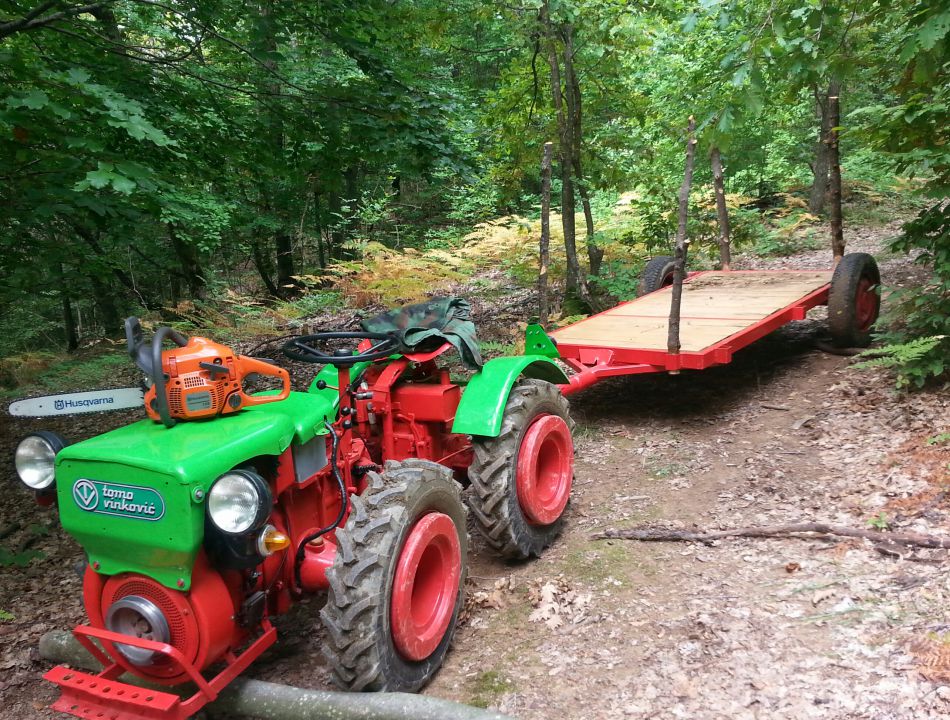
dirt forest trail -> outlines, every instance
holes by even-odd
[[[916,551],[897,559],[858,541],[723,539],[712,546],[589,539],[597,531],[646,523],[706,529],[815,520],[863,528],[875,517],[896,529],[950,533],[950,504],[945,493],[950,444],[927,441],[950,429],[950,405],[945,391],[898,396],[883,373],[850,370],[851,358],[821,353],[814,347],[825,331],[820,309],[806,319],[741,351],[729,366],[675,376],[647,376],[608,380],[570,398],[577,429],[576,485],[563,536],[538,560],[516,566],[493,559],[473,531],[467,607],[453,649],[426,694],[499,709],[522,720],[644,718],[914,719],[950,717],[950,591],[944,551]],[[34,652],[41,632],[81,622],[80,580],[71,569],[82,554],[55,524],[34,545],[48,556],[24,569],[4,568],[0,607],[16,618],[0,626],[0,718],[57,718],[48,708],[55,692],[39,678],[48,666]],[[277,621],[283,640],[251,669],[249,676],[304,687],[329,688],[329,673],[321,652],[325,634],[318,616],[321,598],[313,598]],[[533,297],[518,289],[472,302],[482,331],[522,318]],[[894,226],[851,235],[849,249],[879,253],[886,283],[912,283],[916,270],[907,260],[880,253]],[[17,517],[28,523],[49,523],[22,494],[4,503],[0,527]],[[825,267],[826,251],[754,262],[756,267]],[[79,421],[88,432],[98,431],[88,415]]]
[[[938,556],[920,552],[902,560],[889,559],[861,541],[787,540],[725,540],[712,546],[589,540],[593,531],[648,522],[705,529],[822,520],[860,528],[882,513],[907,529],[947,531],[947,502],[931,490],[947,482],[947,448],[928,458],[927,439],[948,428],[950,406],[946,393],[899,398],[880,374],[848,370],[850,360],[814,349],[824,329],[817,310],[815,319],[793,326],[741,353],[732,365],[695,374],[610,380],[572,398],[572,414],[578,422],[577,484],[565,536],[537,562],[517,568],[479,558],[473,572],[475,609],[456,641],[456,650],[428,692],[492,705],[521,718],[950,718],[946,648],[948,581]],[[826,261],[819,252],[756,265],[819,267]],[[882,263],[893,285],[909,280],[907,264],[892,258]],[[880,252],[879,237],[854,236],[851,249]]]

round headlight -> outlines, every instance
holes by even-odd
[[[44,490],[49,488],[54,484],[55,476],[54,471],[56,454],[65,447],[66,443],[62,437],[52,432],[41,431],[27,436],[20,441],[15,452],[15,464],[18,475],[22,482],[34,490]]]
[[[238,535],[260,527],[269,515],[271,502],[270,492],[267,484],[262,477],[251,471],[235,470],[222,476],[212,485],[208,497],[208,514],[213,524],[221,531],[230,535]]]

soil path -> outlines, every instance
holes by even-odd
[[[946,393],[896,396],[878,374],[851,370],[849,358],[822,354],[813,347],[823,328],[818,316],[763,340],[739,354],[731,365],[698,373],[610,380],[572,398],[572,412],[578,423],[576,485],[565,534],[536,562],[512,566],[493,559],[476,539],[466,616],[446,665],[426,693],[497,708],[520,718],[867,718],[912,719],[950,717],[950,675],[948,583],[943,551],[921,552],[908,559],[885,556],[860,541],[726,540],[712,546],[589,540],[595,530],[650,522],[709,528],[815,520],[862,526],[870,519],[924,532],[950,531],[950,505],[938,486],[946,482],[950,443],[927,443],[948,428],[950,413]],[[32,650],[41,632],[81,620],[79,581],[70,566],[82,558],[79,550],[54,527],[22,498],[4,501],[0,523],[34,523],[47,558],[24,569],[3,569],[0,607],[16,618],[0,626],[0,717],[48,717],[52,690],[39,679],[45,667]],[[328,672],[319,651],[324,638],[315,599],[280,620],[284,640],[250,673],[256,677],[308,687],[328,687]],[[808,254],[756,266],[821,267],[824,255]],[[886,260],[883,273],[907,282],[912,272],[905,259]],[[852,237],[850,249],[879,250],[881,233]]]

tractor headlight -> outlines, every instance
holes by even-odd
[[[208,515],[214,526],[222,532],[229,535],[239,535],[262,526],[269,515],[272,502],[270,490],[265,480],[259,475],[253,472],[244,470],[234,470],[219,477],[211,487],[208,497]]]
[[[56,433],[44,431],[28,435],[22,439],[15,450],[15,464],[18,475],[22,482],[32,489],[38,491],[45,490],[53,486],[55,479],[55,455],[66,446],[66,441]]]

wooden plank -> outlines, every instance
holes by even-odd
[[[817,290],[830,281],[831,272],[711,272],[696,276],[683,286],[681,343],[683,352],[699,352],[735,334]],[[666,350],[671,292],[664,289],[551,333],[558,341],[566,344],[651,350]]]

